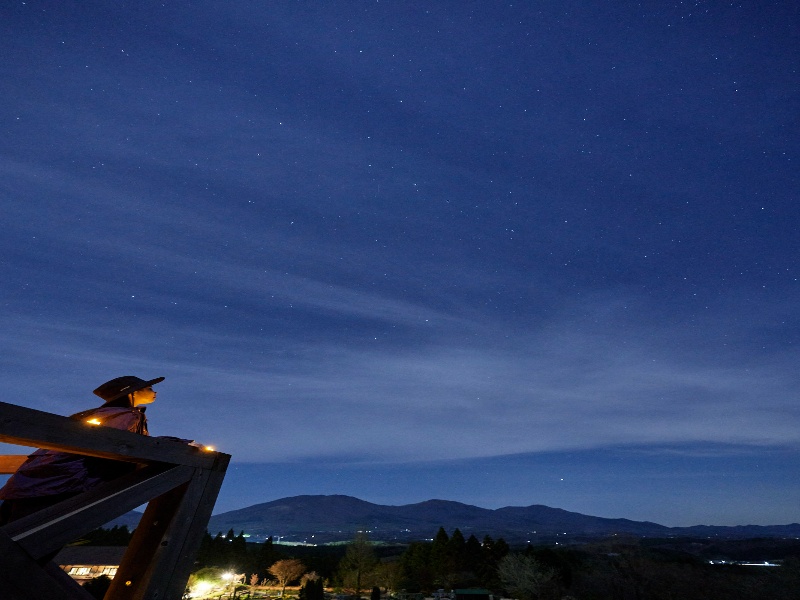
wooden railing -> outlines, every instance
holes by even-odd
[[[33,514],[14,521],[0,528],[0,599],[5,600],[91,600],[91,596],[56,565],[43,559],[66,544],[132,509],[147,503],[147,507],[136,529],[105,600],[179,600],[182,596],[230,459],[230,455],[200,449],[175,440],[140,435],[107,427],[94,427],[66,417],[0,402],[0,442],[136,463],[142,466],[133,472]],[[0,474],[11,474],[25,461],[25,456],[0,456]]]

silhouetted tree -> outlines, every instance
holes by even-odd
[[[132,534],[126,525],[116,526],[116,525],[109,529],[101,527],[85,534],[80,541],[86,545],[97,546],[127,546],[131,540]]]
[[[433,574],[430,557],[431,553],[431,544],[423,542],[412,542],[400,558],[400,562],[402,574],[402,587],[410,592],[427,591],[433,589]]]
[[[306,569],[302,562],[297,559],[284,559],[276,562],[269,568],[269,572],[277,579],[278,583],[281,587],[281,597],[283,597],[287,584],[298,579],[302,576]]]
[[[482,585],[491,589],[499,586],[500,582],[497,572],[499,562],[510,550],[508,545],[501,537],[496,541],[487,534],[482,543],[482,549],[483,559],[479,575]]]
[[[431,546],[430,559],[434,575],[434,582],[444,587],[450,587],[450,583],[451,577],[455,570],[455,565],[451,549],[449,536],[443,527],[440,527]]]
[[[374,572],[376,583],[382,586],[388,595],[399,589],[402,573],[401,563],[397,561],[389,561],[378,564]]]
[[[219,531],[213,539],[207,532],[203,538],[197,556],[197,563],[200,568],[205,567],[227,567],[231,564],[229,546],[226,539]]]
[[[83,585],[83,589],[87,592],[95,599],[102,600],[110,586],[112,581],[110,577],[106,575],[101,575],[90,580]]]
[[[365,533],[359,532],[348,546],[345,555],[340,563],[340,576],[344,586],[353,589],[354,595],[358,598],[367,584],[367,579],[378,563],[373,547]]]
[[[256,588],[259,584],[260,578],[258,573],[251,573],[248,580],[249,584],[248,589],[248,597],[252,598],[254,596]]]
[[[466,541],[464,555],[464,563],[465,569],[473,573],[478,574],[483,564],[483,548],[475,535],[471,535]]]
[[[246,562],[247,552],[247,543],[242,530],[239,535],[230,539],[230,551],[234,562],[242,566],[243,562]]]
[[[537,600],[544,586],[548,584],[554,577],[555,571],[551,568],[543,565],[533,557],[522,554],[508,554],[499,561],[498,568],[499,577],[506,589],[521,600]]]
[[[213,539],[207,531],[204,534],[197,552],[196,562],[201,568],[210,564],[213,548]]]
[[[305,580],[299,592],[299,600],[324,600],[324,584],[322,578],[316,577],[318,578],[310,578]]]
[[[532,556],[541,564],[554,570],[555,574],[555,578],[559,584],[565,588],[570,588],[572,581],[572,566],[566,558],[564,552],[557,552],[550,548],[533,548],[530,544],[524,552],[525,556]]]
[[[259,574],[261,578],[267,577],[269,573],[269,569],[275,562],[281,558],[281,554],[274,549],[273,542],[271,535],[265,542],[259,545],[256,551],[251,565],[251,569]]]
[[[456,572],[463,571],[466,567],[465,563],[466,549],[466,542],[460,530],[457,527],[453,532],[448,543],[448,552],[454,564],[454,568]]]

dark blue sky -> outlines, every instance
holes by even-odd
[[[226,510],[300,493],[343,493],[390,505],[441,497],[489,507],[540,503],[590,514],[651,520],[669,525],[789,523],[800,515],[800,404],[798,400],[798,147],[800,15],[795,2],[451,2],[59,2],[7,2],[0,12],[0,205],[3,225],[0,300],[3,400],[67,415],[95,404],[89,390],[115,375],[167,376],[150,414],[151,433],[180,435],[215,444],[235,458],[217,509]]]

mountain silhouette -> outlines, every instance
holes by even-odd
[[[474,535],[480,539],[487,535],[497,538],[502,537],[510,543],[536,542],[561,538],[600,537],[619,535],[643,537],[666,537],[717,536],[730,538],[800,536],[800,524],[768,526],[746,526],[728,527],[718,526],[670,527],[650,522],[595,517],[541,505],[487,509],[452,501],[434,500],[399,506],[379,505],[345,495],[305,495],[285,498],[215,515],[210,520],[208,530],[212,535],[232,529],[237,533],[243,531],[256,541],[272,536],[283,541],[318,543],[351,540],[357,531],[367,531],[372,540],[405,542],[432,538],[440,526],[450,533],[457,528],[467,537]]]

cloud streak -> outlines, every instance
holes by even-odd
[[[87,382],[73,383],[75,392],[93,385],[89,373],[139,370],[169,374],[162,405],[152,411],[158,429],[167,429],[187,406],[192,406],[192,425],[226,443],[239,460],[256,461],[345,456],[369,460],[412,460],[449,459],[635,444],[693,443],[704,442],[793,446],[800,442],[795,397],[796,379],[787,367],[798,359],[792,348],[762,364],[710,359],[659,341],[672,339],[673,329],[612,322],[589,334],[568,320],[551,322],[539,331],[513,335],[500,327],[488,338],[485,322],[465,331],[477,335],[477,342],[455,343],[466,322],[456,319],[437,325],[437,337],[452,343],[426,343],[411,353],[374,340],[349,348],[318,341],[288,343],[265,336],[173,329],[168,340],[158,338],[159,321],[154,320],[116,344],[114,327],[55,326],[39,320],[5,320],[3,346],[19,358],[19,363],[54,364],[69,372],[80,365]],[[31,331],[40,332],[41,349],[31,343]],[[624,324],[627,334],[621,336],[616,329]],[[707,339],[707,329],[693,334]],[[225,409],[224,423],[220,423],[219,410]],[[392,316],[400,327],[405,319]]]

